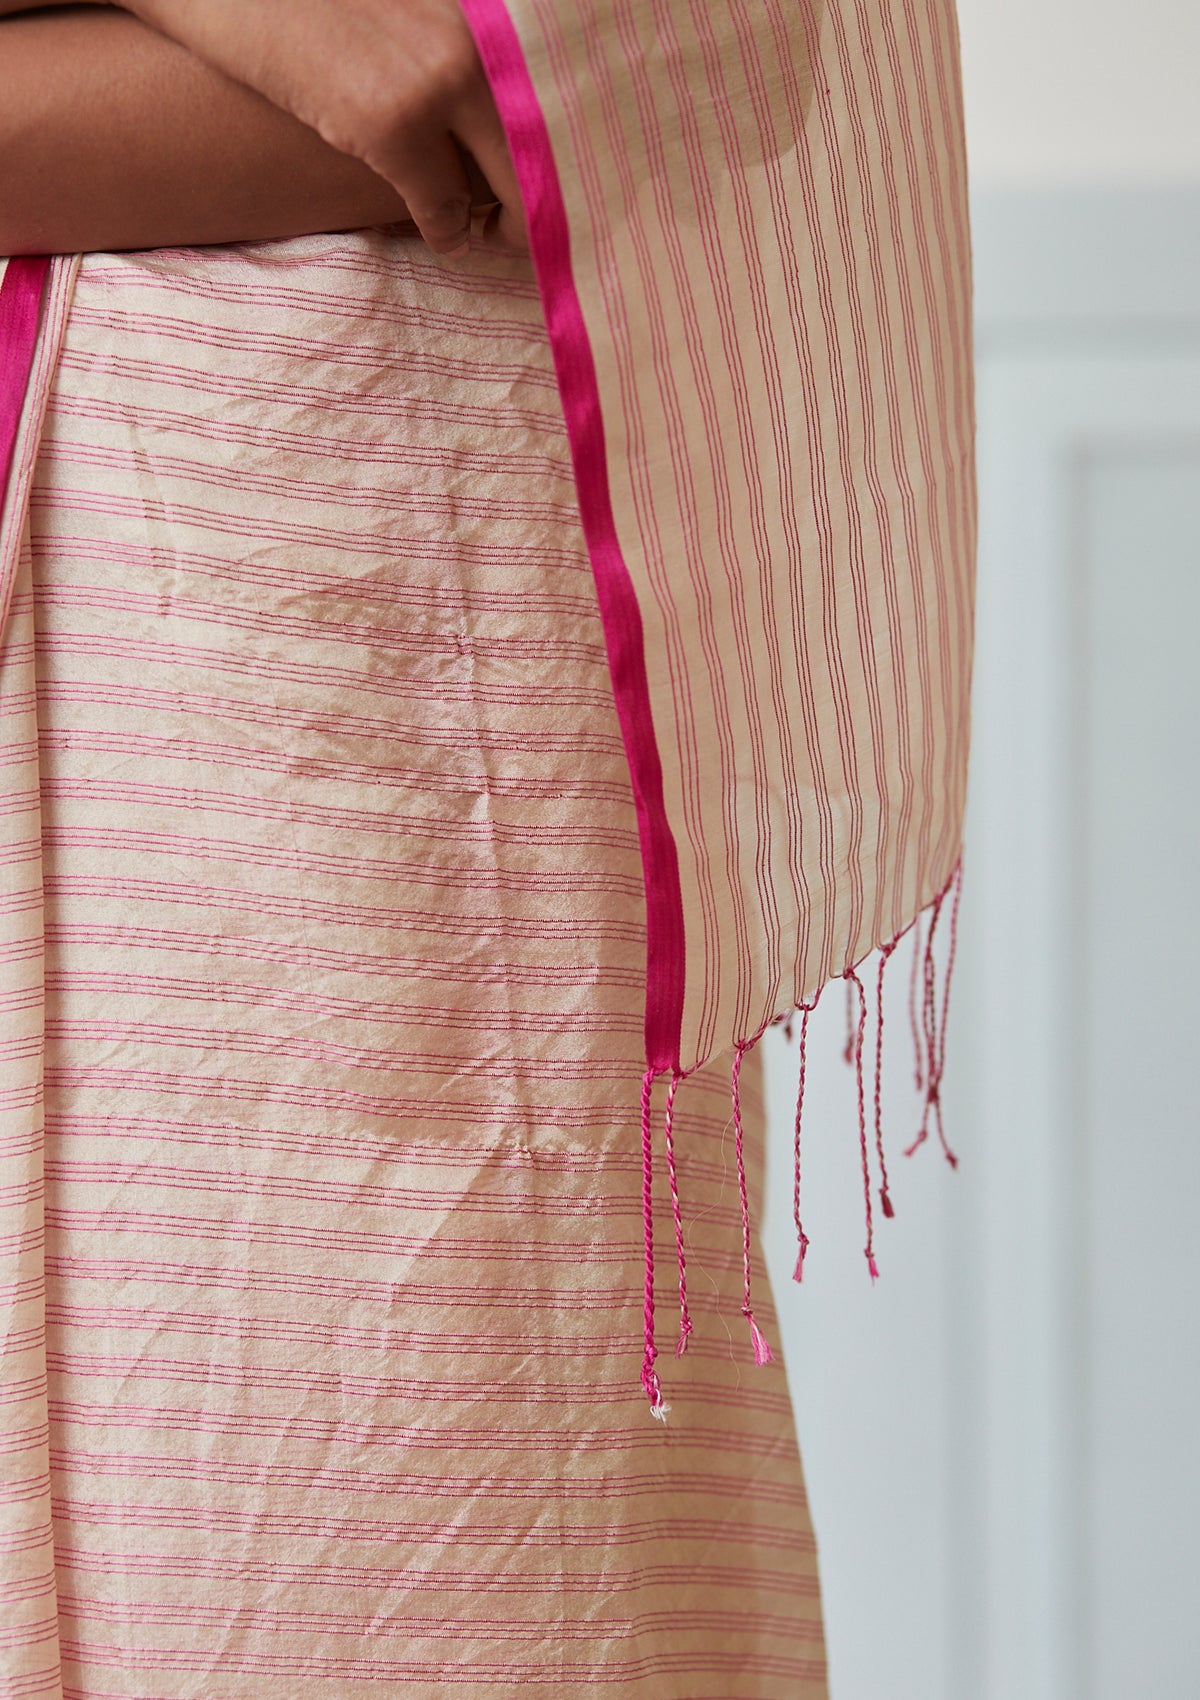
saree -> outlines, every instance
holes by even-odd
[[[11,1692],[71,1696],[373,1692],[507,1694],[517,1685],[715,1700],[825,1693],[815,1549],[751,1206],[762,1187],[758,1038],[789,1011],[805,1018],[828,979],[847,978],[872,1270],[866,957],[912,935],[925,1130],[936,1125],[945,1025],[933,936],[959,867],[969,679],[973,506],[965,192],[951,7],[468,4],[467,11],[507,129],[531,224],[532,264],[476,253],[459,269],[384,231],[230,249],[10,263],[0,290],[3,652],[7,801],[3,944],[8,1488],[1,1531]],[[654,1271],[675,1255],[681,1319],[667,1402],[657,1361]],[[730,1310],[745,1316],[754,1365],[729,1333]]]

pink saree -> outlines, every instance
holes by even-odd
[[[518,1684],[647,1700],[793,1700],[826,1692],[814,1545],[753,1214],[764,1150],[755,1042],[774,1021],[806,1016],[831,978],[849,992],[871,1273],[873,1192],[890,1215],[872,1028],[887,962],[909,936],[926,1132],[937,1130],[967,754],[974,528],[967,223],[955,22],[950,0],[707,7],[676,0],[465,0],[510,139],[530,219],[534,262],[441,262],[385,231],[225,249],[11,261],[0,285],[0,702],[6,763],[0,950],[4,1298],[9,1340],[0,1648],[10,1692],[82,1699],[223,1695],[510,1694]],[[656,1255],[677,1265],[681,1328],[667,1373],[655,1339]]]

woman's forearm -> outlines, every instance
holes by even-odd
[[[111,0],[0,0],[0,18],[23,13],[52,10],[74,9],[80,5],[107,6]]]
[[[95,6],[86,10],[7,17],[0,24],[0,253],[66,252],[206,244],[301,234],[405,220],[406,208],[394,191],[362,163],[329,147],[311,130],[121,11]]]

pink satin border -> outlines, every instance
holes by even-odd
[[[0,506],[7,493],[13,451],[37,338],[41,298],[50,263],[49,258],[21,256],[10,260],[0,286]]]
[[[582,522],[595,580],[616,705],[629,764],[639,829],[647,904],[647,981],[645,1031],[647,1064],[655,1072],[678,1069],[684,986],[685,940],[677,847],[665,811],[661,760],[653,726],[640,607],[616,534],[609,487],[603,422],[594,361],[571,266],[569,224],[548,132],[514,26],[502,0],[461,0],[505,127],[527,214],[531,246],[569,437]]]

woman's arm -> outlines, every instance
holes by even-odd
[[[111,0],[0,0],[0,18],[24,13],[54,10],[73,9],[81,5],[107,6]]]
[[[122,11],[96,5],[87,10],[6,17],[0,24],[0,255],[219,243],[342,229],[406,220],[408,211],[397,193],[361,161],[334,149],[305,125]],[[494,199],[476,168],[471,179],[480,205]]]
[[[430,248],[453,257],[468,251],[473,187],[464,159],[475,161],[493,190],[494,208],[479,234],[485,246],[509,253],[528,253],[526,218],[516,173],[503,125],[461,0],[121,0],[128,10],[231,78],[251,88],[316,131],[335,148],[363,160],[401,195]]]

